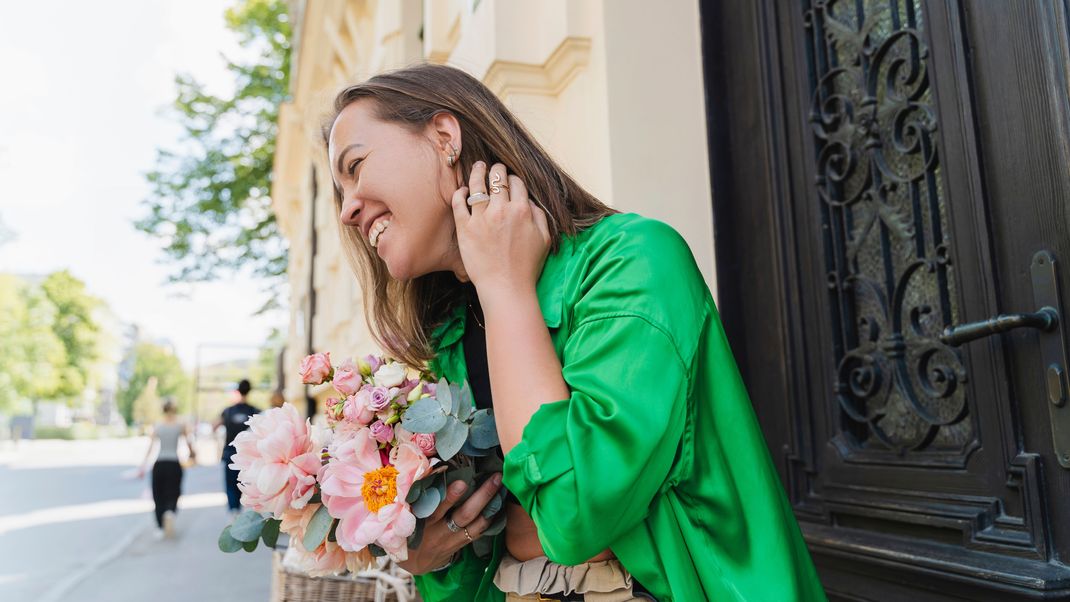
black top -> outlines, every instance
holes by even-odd
[[[468,375],[468,383],[471,389],[475,403],[478,409],[493,409],[493,404],[490,383],[485,326],[485,320],[477,298],[473,292],[470,296],[466,318],[467,322],[462,341]],[[512,492],[506,492],[506,500],[519,505],[519,501]]]
[[[468,382],[473,394],[477,409],[493,408],[487,353],[486,331],[483,327],[484,319],[477,299],[473,297],[467,308],[467,322],[462,341],[468,375]]]
[[[236,436],[243,431],[248,429],[246,421],[261,410],[243,401],[226,408],[221,414],[222,422],[226,429],[226,445],[223,451],[223,460],[228,461],[236,451],[232,444]]]

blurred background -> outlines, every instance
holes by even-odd
[[[295,375],[304,354],[322,350],[359,355],[375,351],[364,325],[359,289],[340,253],[320,125],[335,91],[349,82],[420,60],[453,64],[480,78],[514,110],[542,142],[590,190],[612,204],[673,223],[692,244],[707,280],[713,288],[712,230],[697,2],[669,3],[655,12],[641,2],[477,0],[213,0],[34,3],[0,0],[0,354],[0,600],[280,600],[280,570],[267,550],[223,556],[215,540],[228,521],[220,460],[225,433],[215,426],[222,410],[237,400],[237,382],[251,380],[250,403],[261,410],[288,400],[315,421],[322,408],[327,388],[303,386]],[[149,435],[167,401],[177,404],[179,421],[189,428],[195,459],[179,447],[185,474],[175,537],[163,537],[153,520],[150,479],[142,474],[154,458]],[[675,195],[652,200],[675,169],[700,177],[676,179]],[[672,156],[652,157],[646,148],[674,147]],[[629,135],[609,136],[611,126]]]

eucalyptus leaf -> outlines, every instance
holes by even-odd
[[[475,463],[477,472],[483,474],[497,472],[503,472],[504,464],[503,460],[496,450],[483,450],[486,455],[478,458]]]
[[[429,516],[435,511],[442,500],[437,488],[430,488],[423,491],[423,493],[417,501],[411,505],[411,510],[414,516],[419,519],[425,518]]]
[[[474,400],[472,392],[468,382],[466,380],[461,389],[459,409],[456,413],[457,418],[462,421],[468,421],[474,410]]]
[[[406,497],[405,502],[411,504],[417,501],[422,494],[429,481],[425,479],[424,480],[420,480],[413,483]]]
[[[332,522],[330,530],[327,536],[327,540],[333,543],[337,543],[336,533],[339,523],[337,520]]]
[[[490,409],[482,409],[473,413],[471,422],[470,439],[472,446],[480,448],[487,449],[499,445],[499,441],[493,414]]]
[[[251,510],[247,510],[240,515],[230,527],[230,535],[241,542],[249,542],[256,541],[260,536],[265,520],[265,518],[257,512]]]
[[[331,528],[334,520],[329,514],[325,505],[321,505],[313,515],[309,522],[304,536],[301,543],[306,551],[314,551],[324,540]]]
[[[403,415],[401,423],[403,428],[414,433],[434,433],[443,427],[447,418],[437,400],[429,397],[417,400],[406,409]]]
[[[246,552],[253,552],[257,547],[259,542],[259,538],[251,541],[243,543],[242,546]]]
[[[221,551],[227,553],[234,553],[243,548],[243,543],[234,538],[230,533],[230,526],[226,526],[220,534],[218,541],[218,546]]]
[[[448,416],[444,426],[436,432],[436,446],[439,456],[444,460],[448,461],[460,450],[468,438],[469,431],[469,427],[452,416]]]
[[[373,557],[380,557],[388,555],[385,550],[376,544],[372,543],[367,546],[368,551],[372,554]]]
[[[488,538],[498,534],[506,527],[506,513],[500,513],[491,523],[481,536],[484,538]]]
[[[418,549],[421,543],[424,531],[425,521],[417,521],[413,534],[407,539],[407,544],[410,549]]]
[[[263,540],[265,546],[272,549],[276,548],[280,532],[281,521],[277,519],[270,519],[265,522],[261,534],[262,542]]]
[[[450,413],[453,406],[451,391],[448,382],[444,379],[440,379],[436,385],[435,393],[435,397],[440,405],[441,410],[445,413]]]
[[[505,488],[500,488],[496,494],[491,499],[481,512],[482,516],[489,519],[498,513],[502,508],[504,502]]]
[[[491,450],[478,448],[473,446],[469,438],[462,446],[458,453],[474,458],[478,458],[490,454]]]
[[[463,466],[446,472],[445,483],[447,487],[454,482],[460,480],[466,484],[466,489],[464,494],[458,504],[464,501],[474,491],[475,475],[474,467],[470,466]]]

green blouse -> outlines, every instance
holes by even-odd
[[[565,238],[557,252],[548,258],[536,288],[540,306],[572,394],[568,399],[546,403],[530,418],[521,442],[506,455],[502,480],[535,521],[546,556],[559,564],[578,565],[609,547],[627,570],[660,601],[740,600],[761,601],[825,600],[825,596],[764,441],[708,289],[685,240],[669,226],[631,213],[610,216],[574,237]],[[497,536],[491,557],[480,559],[468,547],[452,567],[415,578],[424,601],[503,601],[505,597],[491,582],[504,548],[503,535]],[[462,307],[434,332],[437,356],[431,367],[436,375],[460,383],[467,375],[461,340],[466,322]]]

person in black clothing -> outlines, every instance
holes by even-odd
[[[238,471],[228,468],[232,457],[236,452],[233,442],[237,435],[248,428],[247,421],[260,410],[248,403],[247,398],[252,386],[248,380],[244,379],[238,384],[237,391],[240,397],[237,401],[222,412],[214,427],[224,426],[226,430],[226,444],[223,450],[222,460],[229,511],[236,513],[241,509],[240,498],[240,492],[238,488]]]

